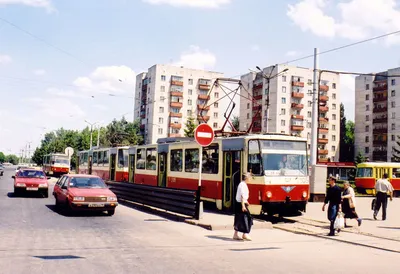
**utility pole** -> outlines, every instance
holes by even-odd
[[[100,126],[98,126],[98,131],[97,142],[97,146],[99,149],[100,137]]]
[[[94,123],[91,123],[86,120],[84,121],[90,125],[90,149],[92,149],[92,137],[93,129],[93,125],[94,125],[98,122]]]
[[[314,60],[313,83],[313,92],[312,115],[312,121],[311,142],[310,163],[312,167],[316,165],[317,161],[317,156],[318,124],[318,99],[319,93],[318,95],[319,86],[318,88],[319,83],[318,78],[318,50],[316,47],[314,50]]]

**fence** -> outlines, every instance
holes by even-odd
[[[189,216],[199,219],[199,190],[187,190],[167,188],[130,183],[106,181],[106,183],[117,196],[120,199],[142,204]]]

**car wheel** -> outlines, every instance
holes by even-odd
[[[113,210],[108,210],[107,213],[108,216],[113,216],[115,213],[115,209],[111,209]]]
[[[60,204],[56,196],[55,197],[55,207],[58,212],[60,209]]]
[[[50,193],[47,192],[43,193],[43,197],[46,198],[50,197],[49,196],[49,194]]]
[[[19,189],[18,191],[15,187],[14,190],[13,196],[15,197],[19,196]]]

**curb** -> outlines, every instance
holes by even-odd
[[[221,225],[214,225],[206,223],[203,223],[202,221],[187,219],[188,220],[184,220],[184,223],[201,227],[205,229],[213,231],[220,230],[233,230],[233,221],[231,224]],[[273,226],[271,222],[262,222],[254,220],[253,221],[253,225],[252,229],[273,229]]]

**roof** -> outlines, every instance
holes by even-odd
[[[400,168],[400,163],[392,162],[365,162],[357,165],[357,167],[389,167]]]
[[[67,176],[74,178],[78,177],[89,178],[100,178],[99,176],[86,174],[67,174]]]

